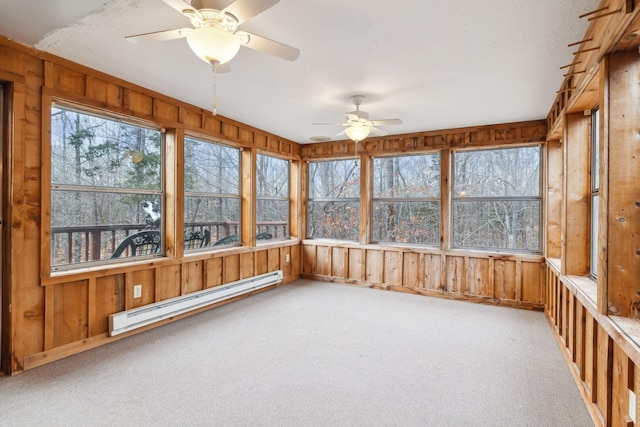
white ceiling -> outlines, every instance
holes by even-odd
[[[218,75],[218,113],[296,142],[309,143],[312,136],[336,136],[342,126],[313,126],[312,122],[344,122],[345,112],[354,110],[350,97],[358,93],[366,96],[361,109],[369,112],[372,119],[402,118],[404,125],[383,127],[393,134],[545,118],[563,78],[560,67],[572,62],[574,48],[566,46],[583,38],[588,22],[577,17],[598,7],[599,0],[399,0],[394,2],[377,0],[284,0],[243,24],[239,28],[301,49],[299,60],[291,63],[244,47],[230,63],[233,72]],[[139,45],[125,41],[124,36],[190,26],[187,19],[160,0],[0,0],[0,34],[12,39],[211,111],[213,86],[211,67],[193,54],[184,39]]]

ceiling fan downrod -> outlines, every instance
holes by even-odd
[[[217,114],[217,102],[216,97],[217,75],[217,66],[219,65],[219,61],[211,61],[213,72],[213,97],[212,112],[215,117]]]

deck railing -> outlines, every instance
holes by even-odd
[[[52,266],[56,266],[101,260],[109,258],[121,241],[129,235],[148,228],[147,224],[118,224],[116,225],[52,227],[51,232],[52,236],[51,245]],[[195,231],[202,233],[206,230],[211,234],[210,245],[225,237],[238,234],[239,226],[238,222],[218,221],[220,222],[193,222],[185,223],[185,234]],[[286,222],[274,221],[257,223],[257,233],[270,233],[273,239],[280,239],[288,236],[288,226]]]

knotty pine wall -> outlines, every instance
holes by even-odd
[[[185,255],[182,246],[182,212],[178,202],[166,208],[167,223],[176,225],[166,229],[167,257],[80,270],[53,275],[49,271],[49,205],[48,159],[49,154],[48,127],[51,103],[56,100],[153,124],[167,129],[167,181],[175,181],[165,189],[168,200],[179,200],[178,179],[181,173],[180,155],[176,145],[186,131],[243,148],[243,159],[252,160],[258,151],[273,153],[292,161],[293,183],[299,182],[299,146],[292,142],[158,94],[56,57],[32,50],[0,37],[0,82],[7,84],[12,114],[5,152],[6,162],[5,193],[9,202],[5,209],[3,312],[3,344],[3,366],[9,373],[16,373],[117,339],[108,336],[108,318],[110,314],[270,271],[283,270],[285,283],[298,278],[300,271],[300,249],[298,239],[298,214],[292,214],[291,227],[292,240],[255,245],[255,223],[243,224],[243,247],[212,252]],[[250,197],[243,193],[243,216],[250,217]],[[142,297],[133,299],[133,283],[142,284]],[[291,200],[296,212],[299,201],[297,193],[293,190]],[[243,169],[243,179],[251,179]]]
[[[334,142],[305,145],[301,147],[302,160],[351,158],[358,157],[363,171],[369,168],[372,157],[382,155],[425,152],[440,153],[441,163],[441,242],[439,248],[369,244],[369,202],[361,202],[360,242],[349,243],[323,240],[302,240],[302,277],[318,280],[344,282],[362,286],[531,309],[543,310],[544,256],[532,254],[506,254],[497,252],[458,250],[449,248],[450,221],[449,208],[450,156],[452,149],[514,146],[526,144],[544,144],[547,132],[546,121],[535,121],[424,132],[379,138],[369,138],[359,143],[357,154],[354,142]],[[361,181],[361,197],[371,193],[368,182],[364,177]]]

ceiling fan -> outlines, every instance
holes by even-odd
[[[186,38],[189,46],[196,55],[204,61],[211,64],[215,73],[229,71],[229,67],[219,67],[235,57],[242,45],[247,47],[285,60],[292,61],[296,60],[300,53],[299,49],[247,32],[238,30],[239,26],[255,16],[277,4],[280,0],[237,0],[229,2],[229,0],[193,0],[189,3],[185,0],[161,0],[165,3],[188,18],[194,28],[179,28],[124,37],[128,42],[137,43],[164,41],[182,38]],[[214,84],[214,114],[216,113],[215,94]]]
[[[371,134],[380,136],[388,134],[384,130],[377,128],[377,126],[396,125],[402,124],[402,120],[396,119],[370,120],[367,112],[360,110],[360,106],[365,97],[362,95],[355,95],[351,97],[357,110],[346,113],[347,123],[312,123],[315,125],[340,125],[348,127],[337,135],[346,134],[352,140],[357,143],[363,140]]]

